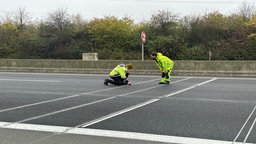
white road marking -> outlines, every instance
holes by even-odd
[[[251,103],[255,104],[256,102],[252,101],[247,101],[235,100],[231,100],[217,99],[203,98],[196,98],[192,97],[194,98],[184,97],[174,97],[171,99],[176,100],[185,100],[190,101],[192,100],[196,101],[200,101],[215,102],[219,102],[234,103]]]
[[[233,141],[232,144],[235,144],[237,139],[243,130],[249,120],[253,114],[256,108],[256,105],[246,120],[242,127]]]
[[[149,100],[145,102],[132,106],[129,107],[125,109],[115,112],[105,116],[99,118],[89,122],[83,124],[76,127],[83,127],[83,128],[94,124],[105,120],[111,118],[122,114],[133,110],[144,106],[155,102],[159,100],[160,99],[153,99]]]
[[[26,119],[19,121],[18,121],[14,123],[19,123],[28,121],[44,117],[60,113],[71,110],[83,107],[94,104],[98,103],[112,99],[117,98],[115,97],[109,97],[111,98],[100,99],[102,100],[95,101],[88,103],[72,107],[67,108],[57,111],[56,111],[42,115],[37,116]]]
[[[248,138],[248,137],[250,134],[255,124],[256,120],[256,118],[255,118],[246,136],[243,142],[245,144]]]
[[[92,102],[76,106],[67,108],[60,110],[45,114],[37,116],[22,120],[15,122],[18,123],[24,122],[28,121],[41,118],[52,115],[60,113],[71,110],[79,108],[90,105],[102,102],[108,100],[113,99],[121,95],[116,95],[118,96],[114,96],[107,98]],[[12,108],[8,109],[5,109],[0,111],[1,112],[9,110],[13,110],[18,108],[22,108],[25,106],[21,106],[19,107]],[[39,103],[33,103],[35,104],[30,104],[29,106],[36,105]],[[71,97],[76,97],[81,95],[74,95]],[[138,92],[137,93],[142,91],[143,90],[139,90],[134,92]],[[143,89],[144,91],[149,89],[147,88]],[[48,100],[51,101],[56,101],[56,99],[52,100]],[[94,93],[95,91],[93,92],[88,92],[90,93]],[[63,99],[63,98],[59,98],[59,99]],[[42,102],[39,102],[40,103],[42,104]],[[43,102],[44,104],[45,102],[45,101]],[[26,105],[27,108],[28,105]],[[65,99],[66,99],[66,97],[64,98]],[[97,92],[99,92],[98,90]],[[152,87],[151,88],[152,90]]]
[[[156,86],[155,86],[143,89],[135,91],[129,93],[121,94],[118,96],[123,96],[130,95],[131,94],[140,92],[152,89],[157,88],[162,86],[164,85],[158,85]],[[192,78],[194,77],[190,77],[183,79],[171,82],[170,84],[172,84],[187,80]]]
[[[0,110],[0,114],[1,112],[5,112],[7,111],[19,109],[32,106],[43,104],[53,102],[67,99],[81,96],[86,95],[92,94],[100,92],[108,91],[111,90],[116,89],[127,86],[127,85],[124,86],[114,87],[106,89],[100,90],[89,92],[76,94],[64,97],[53,99],[39,102],[30,104],[24,105],[19,106],[5,109]],[[136,83],[133,85],[145,83],[157,80],[159,79],[152,79],[154,80],[143,81],[143,82]]]
[[[134,85],[146,83],[158,80],[160,79],[151,79],[153,80],[150,80],[139,82],[131,85]]]
[[[102,121],[116,116],[130,111],[141,107],[155,102],[161,99],[152,99],[143,103],[137,104],[139,105],[132,106],[123,110],[116,112],[113,113],[106,116],[104,116],[100,118],[94,120],[81,125],[80,127],[86,127],[91,125]],[[186,80],[191,78],[187,78],[185,79],[179,80],[172,83],[179,82]],[[131,92],[133,93],[137,92],[141,92],[142,90],[137,90],[139,91]],[[132,93],[127,93],[128,94],[120,95],[122,96],[130,94]],[[148,88],[144,89],[143,89],[143,91],[148,90]],[[149,89],[155,88],[156,88],[156,87],[152,87]],[[159,85],[161,86],[163,85]],[[157,88],[158,87],[159,87],[158,85]]]
[[[217,80],[216,76],[215,78],[213,78],[209,80],[195,85],[196,86],[200,86],[211,82]]]
[[[0,122],[0,127],[2,127],[6,125],[10,124],[10,122]]]
[[[107,130],[94,129],[86,128],[76,128],[59,126],[39,125],[33,124],[29,124],[17,123],[13,124],[9,123],[5,128],[9,129],[24,130],[34,131],[43,132],[48,132],[56,134],[57,133],[62,133],[78,135],[85,136],[97,136],[102,137],[119,138],[148,141],[155,142],[175,143],[184,144],[229,144],[232,142],[228,141],[225,141],[209,139],[192,138],[188,137],[184,137],[172,136],[164,135],[148,134],[144,133],[128,132],[119,131]],[[8,124],[8,123],[4,122],[0,122],[0,125],[4,125]],[[237,144],[241,144],[243,143],[239,143]]]
[[[58,83],[62,81],[50,80],[35,80],[21,79],[0,79],[0,81],[8,81],[21,82],[47,82],[50,83],[48,82],[54,83]]]
[[[86,123],[79,126],[76,127],[86,127],[91,125],[108,119],[116,116],[130,111],[141,107],[155,102],[159,100],[160,100],[160,98],[163,98],[163,96],[161,96],[160,95],[159,99],[153,99],[147,101],[143,103],[138,104],[134,106],[132,106],[126,109],[118,111],[113,113],[99,118]],[[218,78],[213,78],[213,79],[197,84],[194,86],[193,87],[193,88],[197,86],[200,86],[204,84],[208,83],[217,79]],[[177,91],[176,93],[172,93],[172,95],[178,94]],[[187,90],[188,90],[188,88],[185,89],[180,91],[184,92],[182,91]],[[185,80],[190,79],[188,78],[184,79],[182,80]],[[141,90],[136,91],[139,92],[141,92]],[[145,89],[143,90],[145,90],[149,89],[147,88]],[[182,81],[181,79],[179,82]],[[189,89],[191,89],[190,86]],[[167,96],[164,96],[164,98],[165,97]],[[166,95],[168,96],[170,95]],[[147,104],[144,104],[145,103]]]
[[[0,92],[9,93],[20,93],[35,94],[45,94],[60,95],[67,95],[70,94],[68,95],[73,94],[75,93],[58,92],[50,92],[36,91],[20,91],[12,90],[14,91],[10,90],[0,90]]]
[[[63,76],[85,76],[100,77],[98,76],[104,77],[108,77],[108,75],[104,74],[82,74],[66,73],[32,73],[20,72],[22,73],[18,72],[0,72],[0,74],[18,75],[51,75],[56,76],[54,75]],[[136,75],[132,74],[132,77],[147,77],[154,78],[152,77],[158,78],[159,81],[159,76],[155,75]],[[174,78],[183,78],[187,76],[185,76],[171,76]]]
[[[76,94],[75,95],[71,95],[66,97],[63,97],[55,99],[48,100],[35,103],[27,104],[28,105],[23,105],[15,107],[4,109],[0,110],[0,113],[3,112],[14,110],[28,107],[38,105],[52,102],[57,101],[58,101],[70,98],[81,96],[82,95]]]
[[[99,76],[103,77],[107,77],[106,74],[82,74],[66,73],[34,73],[18,72],[0,72],[0,74],[18,75],[51,75],[55,76],[53,75],[64,76],[92,76],[99,77]],[[240,80],[254,80],[252,81],[256,80],[256,78],[242,77],[216,77],[219,79],[223,79]],[[157,77],[157,78],[160,76],[154,75],[132,75],[132,77]],[[194,78],[203,79],[208,79],[213,77],[207,76],[209,77],[205,76],[203,77],[199,76],[195,76]],[[187,76],[185,76],[171,76],[174,78],[183,78]]]
[[[217,80],[217,78],[213,78],[209,80],[198,84],[196,84],[193,86],[180,90],[173,93],[168,94],[163,96],[158,97],[160,98],[169,97],[175,95],[189,90],[197,87],[205,84],[211,82],[215,80]]]
[[[232,142],[226,141],[215,140],[205,139],[199,139],[195,138],[179,137],[162,135],[158,135],[139,133],[122,132],[118,131],[101,130],[89,129],[85,128],[61,127],[57,128],[56,126],[47,126],[26,124],[14,123],[0,122],[0,126],[4,127],[5,128],[18,129],[27,130],[46,131],[48,132],[73,134],[86,135],[100,136],[109,137],[122,138],[133,139],[150,141],[165,142],[171,143],[190,144],[206,144],[204,143],[211,144],[229,144]],[[148,101],[128,108],[108,115],[87,123],[81,127],[85,127],[99,122],[116,116],[127,112],[144,106],[155,102],[159,100],[160,99],[152,99]],[[212,78],[214,79],[197,84],[193,86],[174,93],[167,95],[163,97],[168,97],[188,90],[204,84],[208,83],[217,79],[218,78]],[[45,127],[47,129],[45,129],[41,127]],[[141,91],[140,89],[138,92]]]

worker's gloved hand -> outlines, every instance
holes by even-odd
[[[132,73],[132,69],[130,69],[126,71],[128,72],[126,73],[131,74]]]
[[[129,82],[128,80],[124,80],[123,83],[127,85]]]
[[[125,83],[123,84],[129,85],[133,84],[129,81],[127,80],[122,81]]]

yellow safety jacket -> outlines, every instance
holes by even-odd
[[[113,76],[111,77],[116,76],[121,76],[122,79],[126,79],[126,73],[128,70],[125,66],[124,64],[119,64],[121,65],[117,65],[109,74],[109,76]]]
[[[174,62],[170,59],[167,57],[163,55],[161,54],[163,53],[158,52],[155,61],[157,65],[162,72],[168,72],[168,70],[172,70],[173,66],[174,66]]]

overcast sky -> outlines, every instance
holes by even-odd
[[[0,0],[0,16],[16,11],[19,8],[25,8],[26,11],[30,13],[33,18],[37,17],[39,19],[47,17],[47,14],[58,9],[62,8],[67,9],[69,14],[80,14],[83,18],[87,19],[91,19],[95,17],[99,18],[106,16],[115,16],[121,18],[127,16],[137,21],[149,20],[152,14],[156,14],[160,10],[167,10],[175,13],[181,16],[190,15],[202,15],[208,12],[218,11],[223,14],[227,14],[233,13],[238,11],[239,7],[241,7],[244,1],[249,4],[256,5],[256,0]]]

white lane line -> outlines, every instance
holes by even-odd
[[[69,127],[58,126],[42,125],[32,124],[18,123],[4,122],[0,122],[0,126],[5,126],[4,128],[10,129],[25,130],[37,131],[42,132],[49,132],[58,133],[64,131],[66,131],[67,127],[68,129]]]
[[[156,135],[139,133],[135,133],[123,132],[114,131],[100,130],[101,135],[97,134],[94,129],[93,132],[85,132],[83,131],[88,130],[84,128],[80,129],[76,127],[75,128],[72,127],[66,128],[61,131],[58,131],[58,133],[62,133],[79,134],[90,135],[89,133],[94,136],[103,136],[112,137],[123,138],[134,139],[151,141],[168,142],[172,143],[191,144],[206,144],[204,143],[211,144],[217,144],[215,143],[222,144],[229,144],[232,142],[214,140],[204,139],[189,138],[183,137],[179,137]],[[159,100],[160,99],[152,99],[144,103],[139,104],[135,106],[130,107],[126,109],[116,112],[106,116],[105,118],[100,120],[101,121],[105,120],[107,119],[121,114],[132,110],[144,106],[142,105],[147,105]],[[9,125],[4,122],[5,127],[3,128],[10,128],[17,129],[16,125],[19,123],[10,123]],[[110,133],[112,132],[117,132],[116,134]],[[100,122],[95,120],[94,123]],[[24,126],[22,127],[23,131],[25,129]],[[106,133],[102,134],[102,132],[103,131]],[[42,131],[42,128],[40,128],[40,131]],[[28,127],[31,128],[30,124]],[[203,84],[198,84],[199,86]],[[89,129],[90,131],[92,130],[90,129]],[[206,83],[205,81],[204,84]],[[1,126],[1,122],[0,124]],[[78,131],[79,129],[79,133]]]
[[[196,84],[193,86],[180,90],[173,93],[172,93],[162,96],[158,97],[161,98],[170,97],[177,94],[184,92],[197,87],[200,86],[201,86],[207,83],[217,80],[217,78],[213,78],[209,80],[198,84]]]
[[[34,80],[20,79],[0,79],[0,81],[8,81],[21,82],[47,82],[58,83],[62,81],[50,80]]]
[[[50,92],[36,91],[18,91],[12,90],[14,91],[8,90],[0,90],[0,92],[5,93],[22,93],[26,94],[24,93],[31,94],[46,94],[61,95],[69,95],[74,94],[76,93],[71,93],[57,92]]]
[[[256,120],[256,118],[255,118],[252,125],[251,126],[243,142],[243,144],[245,144],[248,138],[248,137],[250,134],[255,124]]]
[[[143,103],[138,104],[134,106],[129,107],[125,109],[115,112],[105,116],[99,118],[86,123],[81,125],[75,127],[83,127],[83,128],[97,123],[111,118],[122,114],[133,110],[144,106],[155,102],[161,99],[152,99],[150,100],[149,100]],[[190,79],[191,78],[187,78],[185,79],[184,79],[176,81],[177,82],[179,82]],[[139,91],[135,91],[137,92],[141,92],[141,90],[137,90]],[[148,89],[147,87],[145,90],[144,88],[144,91]],[[129,94],[131,93],[126,93]],[[151,88],[152,90],[152,87]]]
[[[0,127],[2,127],[6,125],[9,125],[11,123],[9,122],[0,122]]]
[[[171,136],[165,135],[148,134],[144,133],[126,132],[121,131],[105,130],[96,129],[84,128],[77,128],[58,126],[40,125],[32,124],[16,123],[12,125],[9,122],[9,125],[5,128],[9,129],[24,130],[33,131],[44,132],[48,132],[56,134],[57,133],[61,133],[65,132],[67,134],[71,134],[85,136],[97,136],[102,137],[119,138],[148,141],[155,142],[175,143],[184,144],[229,144],[232,142],[228,141],[226,141],[207,139],[194,138],[186,137]],[[6,124],[6,122],[0,122],[0,125]]]
[[[122,114],[133,110],[144,106],[155,102],[159,100],[160,99],[153,99],[149,100],[145,102],[132,106],[127,108],[110,114],[91,121],[80,125],[75,127],[86,127],[91,125],[108,119]],[[116,97],[125,96],[131,94],[132,94],[148,90],[149,89],[158,88],[156,87],[164,86],[162,85],[158,86],[154,86],[152,87],[139,90],[133,92],[120,95],[119,95]],[[191,77],[187,78],[184,79],[180,80],[178,80],[171,83],[175,83],[187,80],[193,78]]]
[[[109,98],[103,99],[96,101],[95,101],[88,103],[72,107],[63,109],[58,111],[56,111],[42,115],[37,116],[26,119],[20,121],[14,122],[16,123],[20,123],[36,119],[41,118],[52,115],[67,111],[83,107],[94,104],[98,103],[112,99],[117,98],[115,97],[111,97]]]
[[[75,128],[77,129],[73,129],[67,132],[69,134],[76,134],[85,135],[98,136],[116,138],[121,138],[137,140],[141,140],[155,142],[159,142],[181,144],[229,144],[232,142],[228,141],[215,140],[207,139],[194,138],[186,137],[171,136],[165,135],[161,135],[151,134],[132,132],[127,132],[108,130],[91,129],[87,128]]]
[[[48,100],[35,103],[27,104],[28,105],[23,105],[15,107],[4,109],[0,110],[0,113],[3,112],[14,110],[28,107],[38,105],[52,102],[57,101],[58,101],[70,98],[81,96],[82,95],[76,94],[75,95],[71,95],[66,97],[63,97],[55,99]]]
[[[243,130],[249,120],[253,114],[256,108],[256,105],[254,108],[247,119],[246,120],[242,127],[233,141],[232,144],[235,144],[237,139]]]
[[[81,96],[86,95],[93,94],[95,93],[107,91],[120,88],[127,86],[127,85],[124,86],[114,87],[106,89],[100,90],[89,92],[76,94],[64,97],[48,100],[35,103],[24,105],[19,106],[5,109],[0,110],[0,113],[3,112],[19,109],[28,107],[42,104],[58,101],[67,99]],[[157,80],[159,79],[152,79],[154,80],[143,81],[143,82],[136,83],[133,85],[145,83]]]
[[[256,79],[256,78],[242,77],[220,77],[217,79],[222,79],[226,80],[224,79],[231,80],[247,80],[245,81],[250,80],[255,81]]]
[[[209,80],[195,85],[196,86],[200,86],[211,82],[217,80],[216,76],[215,78],[213,78]]]
[[[111,118],[122,114],[133,110],[147,105],[155,102],[159,100],[160,99],[152,99],[150,100],[149,100],[145,102],[132,106],[129,107],[125,109],[118,111],[115,112],[108,115],[106,115],[97,119],[90,121],[86,123],[82,124],[78,126],[75,127],[83,127],[83,128],[94,124],[105,120]]]
[[[49,113],[42,115],[37,116],[22,120],[16,122],[14,123],[19,123],[28,121],[44,117],[60,113],[71,110],[79,108],[90,105],[98,103],[112,99],[116,98],[117,97],[119,96],[113,96],[108,98],[107,98],[92,102],[76,106],[67,108],[60,110]],[[134,91],[137,92],[141,92],[141,90],[137,90],[139,91]],[[149,88],[145,88],[144,91],[148,89]],[[74,97],[77,95],[72,96]],[[151,79],[150,81],[152,81]]]
[[[85,76],[100,77],[98,76],[102,77],[106,77],[106,74],[82,74],[66,73],[29,73],[21,72],[23,73],[15,72],[0,72],[0,74],[16,75],[37,75],[56,76],[54,75],[61,76]],[[159,81],[159,76],[153,75],[132,75],[132,77],[147,77],[154,78],[152,77],[158,78]],[[174,78],[183,78],[187,76],[185,76],[171,76]]]
[[[251,101],[247,101],[233,100],[229,100],[217,99],[203,98],[196,98],[182,97],[173,97],[172,100],[185,100],[190,101],[192,100],[197,101],[201,101],[214,102],[218,102],[233,103],[249,103],[256,104],[256,102]]]
[[[154,79],[140,82],[135,83],[134,85],[136,85],[150,82],[155,81],[160,79],[158,78],[159,79]],[[132,83],[132,85],[133,85],[133,84]]]
[[[131,94],[140,92],[152,89],[157,88],[162,86],[164,85],[159,85],[155,86],[147,88],[132,92],[123,94],[118,95],[120,96],[126,96]],[[180,82],[193,78],[194,77],[190,77],[183,79],[171,82],[170,84],[172,84]]]
[[[152,99],[143,103],[138,104],[127,108],[110,114],[94,120],[81,125],[79,125],[75,127],[73,127],[66,129],[58,134],[66,133],[66,132],[75,128],[83,126],[85,127],[99,122],[116,116],[127,112],[149,104],[159,100],[160,99]],[[116,98],[116,96],[102,100],[85,104],[74,107],[69,108],[60,110],[61,111],[57,111],[50,113],[48,113],[44,115],[41,115],[27,119],[26,119],[12,123],[4,123],[2,126],[0,123],[0,127],[3,128],[9,128],[17,124],[18,123],[20,123],[36,119],[52,115],[66,111],[82,107],[92,104],[98,103],[104,101],[111,99]],[[174,83],[186,80],[191,78],[187,78],[183,80],[174,81],[173,83]],[[56,135],[55,133],[54,135],[48,136],[43,138],[43,139]],[[136,92],[141,92],[141,90],[140,90]],[[147,90],[147,87],[146,89],[143,90]],[[150,81],[152,81],[151,79]]]

